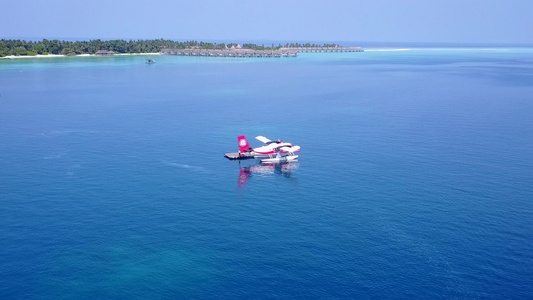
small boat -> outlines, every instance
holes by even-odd
[[[148,64],[154,64],[155,62],[155,60],[151,59],[147,59],[146,62]]]

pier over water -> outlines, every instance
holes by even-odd
[[[342,47],[339,46],[335,47],[286,47],[280,48],[280,51],[295,51],[299,53],[304,53],[337,52],[364,52],[363,48],[359,47]]]
[[[159,52],[164,55],[196,56],[228,57],[296,57],[298,53],[297,51],[289,50],[264,50],[242,49],[163,49]]]
[[[363,52],[364,50],[360,47],[283,47],[278,50],[259,50],[238,48],[222,49],[173,49],[165,48],[160,51],[160,54],[165,55],[194,56],[226,57],[296,57],[300,53],[314,53],[337,52]]]

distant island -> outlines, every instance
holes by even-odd
[[[181,42],[170,40],[161,39],[147,40],[106,40],[72,41],[49,40],[45,39],[41,41],[9,40],[3,38],[0,42],[0,57],[11,56],[25,56],[48,55],[50,54],[71,56],[80,55],[92,55],[103,50],[121,54],[152,53],[158,53],[165,49],[193,49],[216,50],[223,50],[233,48],[238,46],[247,49],[259,51],[266,50],[279,50],[282,48],[332,48],[341,46],[334,44],[322,44],[322,45],[307,43],[303,44],[297,43],[286,43],[285,45],[269,46],[246,43],[239,45],[235,43],[215,43],[191,41]]]

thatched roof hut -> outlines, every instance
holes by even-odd
[[[114,51],[102,50],[98,50],[95,54],[95,55],[104,56],[114,55]]]

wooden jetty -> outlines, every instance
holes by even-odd
[[[364,49],[360,47],[285,47],[280,49],[280,51],[295,51],[299,53],[310,53],[331,52],[364,52]]]
[[[165,48],[160,51],[160,54],[165,55],[194,56],[221,57],[273,57],[277,58],[284,57],[296,57],[300,53],[313,53],[336,52],[365,52],[361,47],[340,47],[285,47],[278,50],[258,50],[239,48],[234,47],[225,49],[202,49],[198,48],[178,49],[173,49]]]
[[[289,50],[266,50],[240,49],[171,49],[165,48],[160,51],[160,54],[167,55],[194,56],[226,57],[296,57],[298,53],[297,51]]]
[[[249,153],[225,153],[225,157],[231,160],[240,160],[256,158],[254,156]]]

